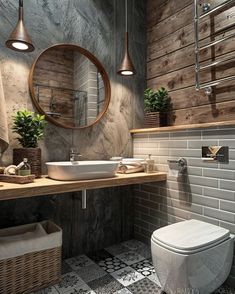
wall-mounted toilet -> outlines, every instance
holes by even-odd
[[[221,286],[228,276],[231,269],[233,258],[234,236],[226,229],[204,222],[192,219],[173,224],[159,229],[153,232],[151,240],[151,248],[154,267],[157,275],[161,284],[162,290],[168,294],[200,294],[209,294]]]

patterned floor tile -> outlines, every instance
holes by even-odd
[[[60,283],[56,285],[55,286],[56,290],[61,294],[62,294],[66,293],[70,291],[70,292],[75,289],[77,289],[82,285],[86,283],[79,277],[77,273],[73,272],[71,272],[63,275],[62,274],[62,279]]]
[[[147,245],[137,240],[133,239],[131,240],[129,240],[122,243],[122,245],[128,248],[130,249],[128,250],[133,250],[135,251],[139,249],[141,249],[141,248],[146,246]]]
[[[94,262],[85,255],[81,255],[73,258],[68,259],[65,261],[73,270],[77,270],[83,267],[88,266],[94,264]]]
[[[215,294],[235,294],[235,289],[233,289],[225,285],[223,285],[214,292],[212,293]]]
[[[122,243],[122,245],[128,248],[129,250],[134,251],[140,255],[146,258],[147,259],[151,258],[151,250],[150,246],[139,241],[133,239]]]
[[[142,256],[146,258],[147,259],[152,259],[151,248],[147,245],[143,244],[145,245],[143,247],[136,250],[136,254],[137,253]]]
[[[141,261],[145,259],[144,257],[133,251],[129,251],[127,252],[126,252],[116,256],[118,258],[128,265],[132,265],[133,264]]]
[[[149,260],[144,260],[142,261],[141,261],[132,265],[131,267],[135,269],[136,271],[140,273],[144,276],[149,276],[153,273],[155,273],[155,271],[153,265],[151,264]]]
[[[62,281],[58,284],[30,294],[131,294],[149,294],[153,293],[156,294],[161,293],[160,287],[160,283],[154,271],[151,258],[147,256],[151,254],[150,249],[147,245],[135,240],[131,240],[123,243],[112,246],[94,253],[89,254],[89,256],[81,255],[77,257],[68,259],[62,263]],[[212,294],[235,294],[235,289],[233,289],[223,285]]]
[[[153,273],[149,276],[147,276],[147,278],[156,284],[160,287],[161,287],[160,281],[159,280],[156,274],[157,273]]]
[[[114,293],[115,294],[131,294],[131,292],[126,288],[124,288]]]
[[[64,294],[97,294],[86,284],[82,284],[84,285],[81,285],[74,289],[64,292]]]
[[[107,275],[99,279],[94,280],[88,283],[89,287],[93,290],[98,294],[110,294],[114,293],[123,288],[122,284],[121,284],[115,279],[108,274]]]
[[[96,279],[100,278],[108,273],[96,264],[92,264],[92,265],[80,268],[80,269],[75,272],[86,282],[86,283]]]
[[[58,294],[58,292],[55,287],[51,286],[53,287],[49,287],[32,293],[30,294]]]
[[[144,278],[144,276],[134,270],[134,269],[130,267],[126,267],[122,269],[113,273],[110,274],[124,286],[126,287],[131,284]]]
[[[62,264],[62,269],[61,270],[62,274],[65,274],[69,272],[72,272],[73,270],[69,265],[67,262],[63,261]]]
[[[110,254],[110,253],[103,249],[104,250],[100,250],[92,253],[87,254],[88,257],[92,260],[97,263],[100,261],[110,257],[112,257],[114,256]]]
[[[138,281],[136,282],[127,287],[131,292],[131,293],[136,294],[159,294],[161,293],[161,289],[154,283],[147,278],[145,278]]]
[[[116,244],[116,245],[111,246],[104,249],[114,256],[118,255],[122,253],[126,252],[130,250],[129,248],[124,246],[125,245],[120,244]]]
[[[108,273],[111,273],[121,269],[122,268],[126,267],[126,264],[119,259],[115,257],[110,257],[103,260],[98,263],[98,264],[100,267]]]

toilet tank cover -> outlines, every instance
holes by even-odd
[[[230,231],[221,227],[197,220],[192,219],[177,223],[161,228],[157,230],[153,233],[153,240],[159,241],[173,248],[183,250],[193,250],[198,249],[223,240],[230,236]]]

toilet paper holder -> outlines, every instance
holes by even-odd
[[[167,160],[169,166],[173,165],[177,165],[177,169],[181,175],[182,174],[187,170],[187,160],[184,158],[180,158],[176,160]]]

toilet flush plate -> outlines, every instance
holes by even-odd
[[[212,161],[228,163],[229,161],[229,147],[227,146],[202,146],[202,159],[206,161],[208,160]]]

